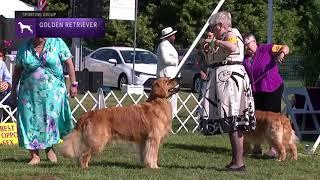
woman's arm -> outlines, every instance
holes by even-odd
[[[70,93],[71,97],[73,97],[77,96],[77,86],[76,82],[77,83],[76,79],[74,66],[72,60],[72,58],[70,58],[68,59],[64,62],[67,67],[70,80],[71,83],[70,88]]]
[[[282,45],[274,44],[272,47],[272,51],[273,55],[277,56],[278,55],[281,53],[285,54],[283,55],[288,55],[289,53],[289,47],[286,45]]]
[[[235,52],[237,48],[237,43],[238,39],[232,32],[228,32],[224,40],[217,40],[216,39],[215,44],[218,46],[223,48],[229,52],[230,53]]]
[[[284,59],[285,56],[289,54],[289,47],[286,45],[280,45],[274,44],[272,47],[272,52],[273,56],[278,57],[276,58],[280,64],[281,63],[282,63]]]
[[[12,79],[11,74],[10,74],[4,61],[0,61],[0,65],[1,63],[0,67],[3,71],[1,84],[0,85],[0,91],[2,92],[7,90],[7,89],[12,87]]]
[[[282,45],[281,50],[280,48],[279,53],[283,52],[285,54],[283,55],[288,55],[289,53],[289,47],[286,45]]]
[[[14,71],[12,81],[12,85],[11,94],[14,101],[18,100],[17,99],[17,87],[20,80],[21,76],[23,70],[22,67],[20,67],[16,65],[14,68]]]

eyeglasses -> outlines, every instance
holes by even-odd
[[[250,43],[254,41],[255,40],[252,40],[246,43],[244,43],[244,46],[248,46]]]

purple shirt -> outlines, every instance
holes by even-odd
[[[282,85],[283,81],[279,73],[278,66],[276,60],[273,58],[272,53],[272,44],[260,44],[262,45],[258,45],[256,52],[253,58],[253,62],[251,57],[245,56],[244,63],[244,65],[250,79],[252,85],[252,89],[254,93],[263,92],[272,92],[276,90]]]

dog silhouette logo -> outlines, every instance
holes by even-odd
[[[26,28],[26,30],[27,30],[32,34],[33,34],[33,30],[31,29],[31,25],[24,25],[23,23],[19,22],[18,21],[18,25],[20,26],[20,33],[22,34]]]

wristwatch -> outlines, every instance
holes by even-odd
[[[73,87],[78,87],[78,82],[76,81],[74,82],[72,82],[71,85]]]

